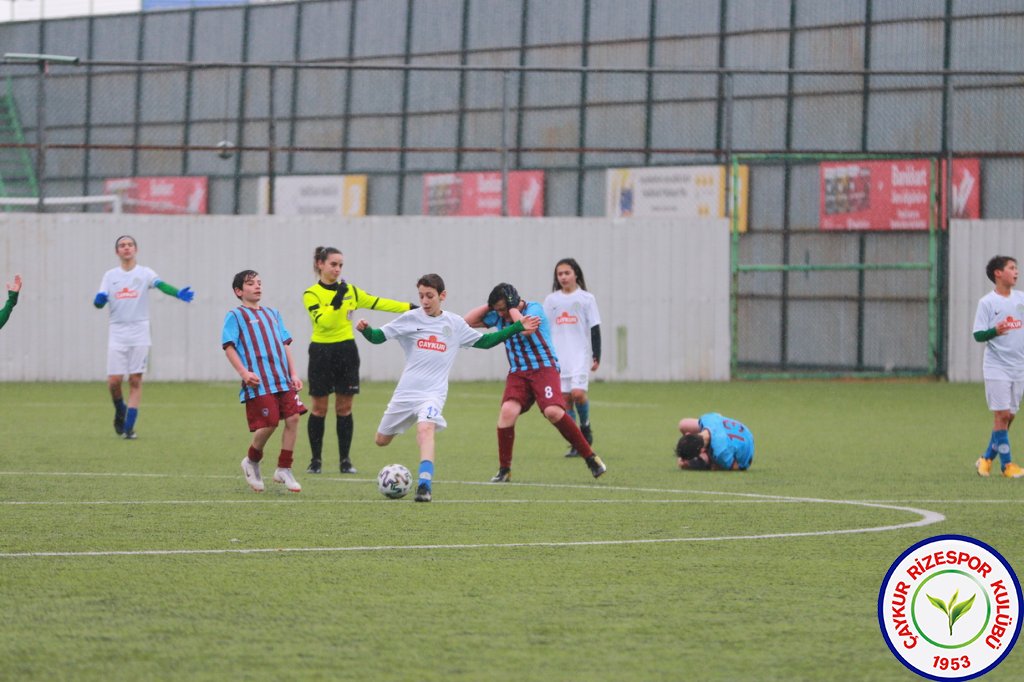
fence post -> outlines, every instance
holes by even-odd
[[[508,162],[509,100],[508,90],[511,77],[511,73],[505,69],[502,73],[502,107],[501,130],[501,172],[502,176],[501,213],[503,217],[508,217],[508,198],[509,166]]]
[[[36,102],[37,112],[37,148],[36,171],[38,192],[37,203],[37,212],[41,213],[45,211],[44,201],[46,181],[46,117],[45,113],[46,105],[45,80],[48,68],[46,59],[41,57],[38,61],[37,92]]]
[[[268,181],[267,185],[268,199],[268,215],[275,215],[275,166],[276,144],[275,105],[275,84],[276,68],[272,66],[269,68],[268,83],[268,157],[267,165]]]

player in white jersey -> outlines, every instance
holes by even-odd
[[[551,326],[551,334],[560,365],[561,390],[568,406],[567,412],[575,421],[577,412],[580,429],[588,443],[594,443],[590,420],[588,389],[589,385],[589,373],[598,370],[601,352],[600,317],[595,297],[586,288],[585,279],[581,268],[574,258],[564,258],[555,265],[552,292],[544,299],[543,306]],[[575,448],[570,448],[565,457],[579,456]]]
[[[986,266],[986,275],[996,288],[979,300],[973,330],[974,340],[986,343],[983,364],[983,373],[988,406],[993,414],[993,428],[988,446],[976,463],[978,475],[989,477],[993,460],[999,455],[1003,476],[1011,478],[1024,477],[1024,469],[1011,461],[1011,452],[1008,430],[1019,408],[1024,388],[1024,293],[1013,289],[1019,274],[1016,259],[1006,256],[994,256]]]
[[[438,274],[426,274],[417,281],[420,307],[404,313],[379,329],[372,328],[365,319],[358,320],[356,327],[366,339],[376,344],[397,338],[406,356],[405,367],[380,423],[375,439],[377,446],[385,446],[416,422],[420,457],[418,486],[415,499],[418,503],[431,501],[435,454],[434,434],[446,428],[447,424],[442,414],[448,391],[448,378],[459,349],[463,347],[492,348],[516,333],[536,330],[540,322],[539,318],[528,316],[500,331],[484,334],[469,326],[462,317],[440,309],[447,295],[443,280]]]
[[[162,281],[153,270],[137,263],[137,244],[135,238],[125,234],[115,240],[115,249],[121,264],[104,274],[93,303],[96,308],[101,308],[110,303],[107,364],[108,388],[115,407],[114,428],[118,435],[130,440],[136,438],[134,428],[141,399],[142,377],[146,367],[151,340],[150,334],[148,293],[151,288],[156,288],[187,303],[193,299],[193,293],[188,286],[180,290]],[[127,405],[123,398],[122,385],[125,375],[129,378],[129,395]]]

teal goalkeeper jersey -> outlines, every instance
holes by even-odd
[[[751,465],[754,453],[754,441],[752,433],[745,425],[735,420],[724,417],[718,413],[707,413],[700,417],[699,421],[701,429],[708,429],[710,436],[710,444],[709,448],[711,456],[716,465],[725,470],[732,469],[734,461],[740,470],[745,470]]]

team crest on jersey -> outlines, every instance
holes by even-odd
[[[122,290],[115,292],[114,297],[119,300],[130,299],[135,299],[139,297],[139,293],[138,290],[131,289],[125,286]]]
[[[440,352],[445,352],[447,349],[447,345],[444,341],[438,340],[437,336],[433,335],[425,339],[421,339],[417,340],[417,347],[421,349]]]
[[[574,325],[578,324],[578,317],[575,315],[570,315],[567,311],[563,311],[555,320],[555,325]]]

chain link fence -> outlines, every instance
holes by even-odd
[[[976,161],[977,214],[985,219],[1024,217],[1024,132],[1016,119],[1024,104],[1023,11],[980,13],[866,1],[827,7],[814,2],[581,3],[577,14],[540,1],[451,0],[423,14],[423,4],[326,1],[62,21],[0,29],[8,54],[0,66],[6,110],[18,129],[0,140],[1,194],[26,201],[2,210],[107,211],[114,203],[53,206],[57,197],[119,196],[122,210],[199,212],[242,215],[283,210],[277,181],[304,175],[357,177],[358,215],[419,215],[440,212],[464,199],[470,188],[427,182],[431,174],[499,173],[500,213],[524,212],[519,198],[510,196],[513,172],[543,173],[542,216],[616,216],[609,173],[617,169],[748,166],[742,231],[734,239],[734,373],[942,373],[945,246],[943,200],[958,201],[952,182],[933,175],[928,202],[936,214],[925,230],[866,224],[854,230],[824,230],[826,165],[860,159],[915,159],[936,168],[963,160]],[[146,197],[125,191],[138,179],[201,178],[203,188],[180,192],[175,182],[155,183]]]

